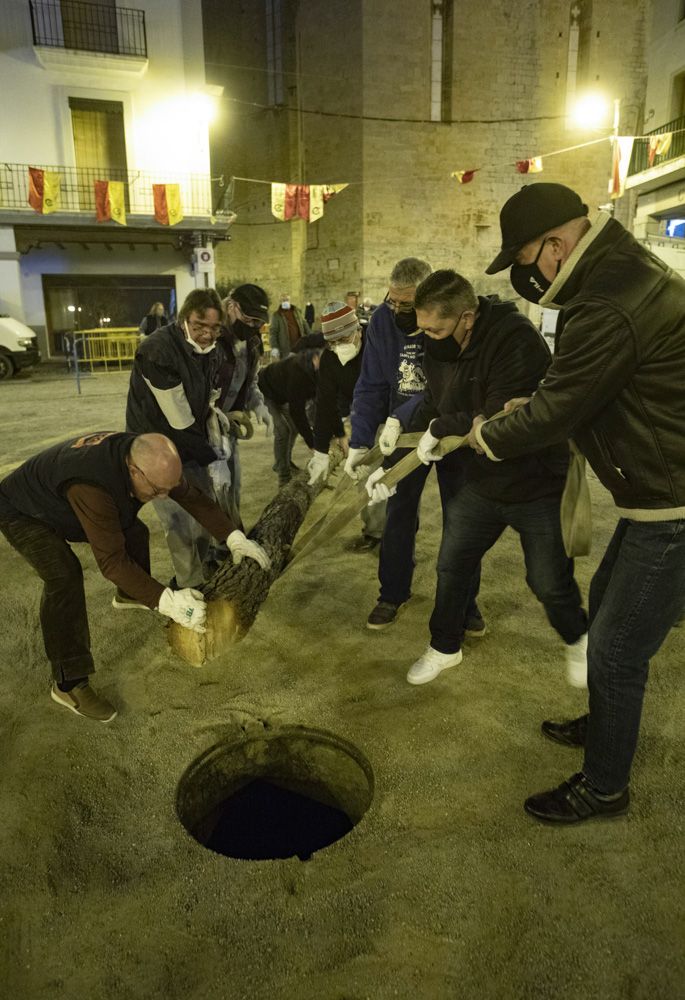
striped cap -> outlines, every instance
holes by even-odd
[[[355,310],[349,306],[339,301],[334,301],[327,304],[324,308],[321,315],[321,327],[323,335],[326,341],[334,341],[349,336],[355,332],[359,326],[359,322]]]

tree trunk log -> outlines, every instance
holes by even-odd
[[[263,547],[271,559],[271,571],[263,571],[254,560],[246,558],[236,567],[230,558],[216,572],[202,589],[207,602],[207,632],[203,635],[172,622],[169,627],[169,645],[189,664],[199,667],[224,652],[228,646],[240,641],[252,625],[274,581],[280,574],[286,562],[289,550],[309,508],[323,486],[318,484],[312,488],[307,485],[308,473],[302,471],[283,487],[265,509],[248,536]]]

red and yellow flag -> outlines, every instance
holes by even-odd
[[[109,181],[95,180],[94,185],[96,217],[98,223],[112,220],[122,225],[127,225],[125,206],[124,183],[117,181]]]
[[[44,170],[37,168],[29,167],[29,186],[28,203],[35,211],[41,214],[47,214],[57,211],[61,206],[61,178],[58,173]]]
[[[153,184],[154,214],[156,221],[163,225],[176,225],[184,219],[181,203],[179,184]]]

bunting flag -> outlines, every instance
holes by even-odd
[[[617,199],[623,195],[634,142],[634,136],[617,136],[612,139],[612,166],[608,189],[611,199]]]
[[[181,204],[179,184],[153,184],[154,214],[155,220],[161,224],[172,226],[181,222],[184,217]]]
[[[324,206],[334,195],[346,188],[349,184],[323,185],[300,185],[277,183],[271,183],[271,204],[272,214],[281,221],[289,221],[296,218],[301,218],[309,222],[314,222],[323,216]]]
[[[669,132],[649,137],[649,146],[648,159],[649,167],[653,166],[656,156],[660,156],[664,155],[670,150],[673,134]]]
[[[98,223],[112,220],[122,225],[127,225],[125,207],[124,182],[95,180],[94,184],[96,219]]]
[[[475,174],[479,168],[469,170],[452,172],[451,175],[453,178],[457,179],[460,184],[465,184],[470,183],[473,179]]]
[[[543,172],[542,157],[539,156],[515,162],[517,172],[523,174]]]
[[[55,172],[46,171],[37,168],[29,167],[29,185],[28,204],[37,212],[41,214],[47,214],[57,211],[61,206],[61,176]]]

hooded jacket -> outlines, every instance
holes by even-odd
[[[482,414],[489,417],[501,410],[505,402],[515,397],[532,395],[552,360],[549,348],[530,320],[521,313],[513,302],[500,302],[497,296],[479,297],[478,314],[468,346],[455,361],[438,361],[431,354],[432,341],[426,339],[424,362],[427,386],[423,394],[397,408],[395,415],[408,431],[430,429],[435,438],[468,434],[475,415]],[[568,450],[565,442],[528,455],[497,463],[468,449],[462,449],[465,478],[480,495],[504,502],[523,502],[547,496],[560,495],[563,490],[568,464]]]
[[[572,436],[605,487],[610,490],[621,515],[640,521],[685,518],[685,282],[608,215],[601,214],[567,260],[541,303],[561,308],[553,363],[531,402],[504,419],[482,426],[477,434],[490,459],[504,459],[518,456]]]

